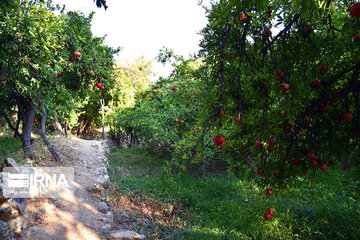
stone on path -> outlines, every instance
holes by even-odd
[[[106,214],[109,209],[109,207],[106,203],[102,201],[103,202],[99,202],[98,206],[98,210],[103,213]]]
[[[128,230],[116,230],[118,231],[114,231],[110,232],[109,236],[109,240],[142,240],[147,236],[139,234],[135,232]]]

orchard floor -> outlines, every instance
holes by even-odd
[[[162,169],[170,156],[161,154],[153,155],[140,149],[115,149],[107,154],[105,149],[109,146],[109,141],[90,140],[56,137],[51,140],[65,161],[62,165],[54,162],[40,140],[35,143],[36,157],[35,163],[40,166],[66,166],[75,168],[75,181],[78,187],[73,195],[67,195],[63,200],[49,199],[34,199],[28,201],[27,212],[29,227],[23,231],[21,239],[51,240],[66,239],[72,240],[83,239],[105,239],[109,230],[126,229],[147,235],[147,239],[192,239],[196,240],[231,239],[360,239],[360,174],[355,167],[348,173],[343,172],[339,163],[328,168],[327,172],[315,171],[306,176],[301,175],[299,169],[299,176],[287,181],[286,187],[279,189],[273,188],[273,193],[269,200],[255,178],[249,181],[249,172],[244,171],[244,175],[235,177],[227,173],[220,173],[204,175],[193,173],[162,174]],[[99,192],[87,191],[97,180],[96,169],[104,166],[103,159],[108,159],[110,180],[107,188]],[[107,202],[115,218],[104,223],[105,214],[98,211],[97,206],[100,200]],[[274,208],[273,218],[267,222],[264,218],[264,212],[270,207]],[[13,148],[16,149],[17,143],[13,142]]]
[[[146,151],[138,149],[119,149],[111,152],[108,157],[110,165],[109,171],[111,181],[109,191],[117,194],[109,194],[109,200],[114,208],[127,215],[115,214],[115,222],[147,235],[151,239],[186,239],[203,240],[254,239],[360,239],[360,173],[356,172],[359,166],[355,167],[348,173],[343,172],[339,163],[332,166],[325,172],[318,170],[311,170],[307,176],[302,175],[301,169],[294,169],[299,173],[298,177],[288,180],[285,187],[279,188],[273,187],[273,193],[269,199],[265,194],[265,189],[260,186],[258,177],[251,178],[253,173],[244,169],[241,177],[235,177],[228,173],[221,173],[202,175],[194,172],[186,173],[162,174],[160,169],[170,157],[165,155],[151,155]],[[270,221],[264,220],[264,214],[270,207],[275,210]]]

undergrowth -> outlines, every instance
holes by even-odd
[[[129,149],[121,149],[112,152],[109,157],[111,181],[122,197],[127,197],[138,210],[137,214],[144,218],[146,222],[139,223],[136,230],[143,232],[150,238],[169,239],[334,239],[360,239],[360,184],[355,171],[343,172],[339,166],[329,167],[327,172],[317,171],[314,177],[309,176],[300,176],[287,182],[286,188],[274,189],[269,199],[264,193],[264,189],[253,180],[243,177],[236,177],[229,173],[217,174],[213,176],[194,176],[194,174],[180,173],[169,175],[161,174],[160,165],[165,162],[167,155],[149,155],[145,151]],[[263,218],[264,214],[270,206],[275,210],[272,219],[268,221]],[[120,168],[128,172],[130,174],[119,174]]]

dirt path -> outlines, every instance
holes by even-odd
[[[76,188],[73,194],[65,194],[63,199],[33,199],[28,201],[27,208],[27,216],[30,227],[23,231],[21,239],[32,240],[63,240],[67,239],[74,240],[78,240],[82,239],[91,240],[105,239],[103,233],[113,229],[113,218],[112,213],[106,210],[106,205],[104,209],[99,208],[99,202],[102,202],[101,194],[96,197],[94,192],[97,188],[93,185],[99,181],[99,174],[104,166],[105,154],[105,141],[93,140],[84,140],[76,138],[67,139],[60,137],[53,140],[53,143],[66,160],[65,166],[74,168],[75,172],[75,184]],[[42,162],[43,165],[48,166],[52,162]]]

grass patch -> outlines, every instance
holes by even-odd
[[[24,157],[24,154],[22,150],[22,144],[20,140],[15,138],[11,135],[7,134],[3,134],[5,135],[0,136],[0,165],[3,164],[4,159],[8,157],[9,157],[13,159],[19,164],[32,163],[33,161]],[[33,137],[34,143],[33,141],[32,146],[34,153],[35,159],[45,156],[46,150],[45,146],[42,144],[42,140],[40,136],[36,135]]]
[[[275,189],[269,200],[263,190],[253,181],[228,175],[216,176],[196,177],[182,173],[170,176],[164,175],[158,171],[166,156],[155,156],[138,150],[126,149],[113,151],[109,157],[111,166],[110,170],[111,180],[117,187],[117,191],[123,196],[142,196],[134,199],[140,201],[139,206],[144,206],[144,202],[153,203],[173,203],[180,206],[168,219],[166,214],[154,221],[154,217],[148,217],[147,224],[140,224],[137,230],[144,232],[149,236],[161,239],[321,239],[360,239],[360,202],[359,189],[360,183],[356,172],[345,173],[335,167],[329,168],[327,172],[317,172],[311,184],[310,176],[294,178],[285,189]],[[271,221],[266,221],[263,216],[268,207],[274,208],[274,213]],[[125,175],[117,172],[120,167],[131,170],[131,174]]]
[[[3,162],[3,159],[16,152],[22,148],[22,145],[20,140],[13,137],[14,136],[7,135],[3,135],[5,136],[0,136],[0,164],[4,163]]]
[[[164,163],[168,156],[164,154],[160,153],[155,155],[150,155],[147,151],[139,149],[122,149],[119,151],[114,151],[110,153],[109,159],[111,159],[111,165],[117,167],[121,167],[130,172],[134,175],[140,176],[153,175],[158,175],[160,172],[160,166]]]

